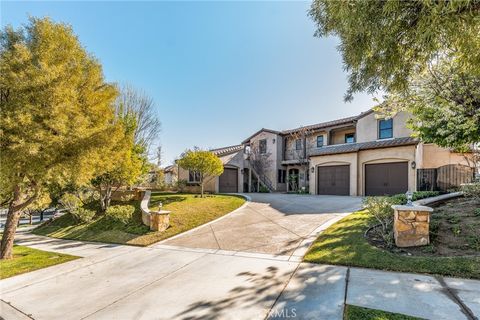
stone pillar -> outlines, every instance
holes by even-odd
[[[397,205],[393,205],[394,213],[394,231],[395,243],[397,247],[403,247],[422,246],[430,243],[429,236],[429,229],[430,215],[433,209],[429,207],[423,206]]]
[[[151,211],[150,214],[150,230],[159,231],[164,231],[169,227],[169,223],[170,211],[160,210],[162,211]]]

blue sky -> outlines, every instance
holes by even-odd
[[[337,38],[314,38],[314,24],[307,14],[311,2],[93,2],[9,2],[1,1],[1,25],[11,24],[16,27],[26,22],[29,15],[44,16],[70,24],[84,46],[101,61],[107,81],[128,83],[146,92],[155,99],[157,113],[162,123],[160,142],[163,147],[163,165],[168,164],[187,148],[194,146],[209,148],[238,144],[252,133],[263,127],[280,130],[325,121],[356,114],[374,105],[372,97],[365,94],[356,95],[353,102],[345,103],[343,97],[347,87],[346,74],[343,70],[340,54],[336,50]]]

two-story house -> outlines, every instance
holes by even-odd
[[[474,172],[463,154],[459,154],[432,144],[425,144],[412,137],[412,133],[407,127],[408,113],[400,112],[390,119],[379,118],[373,109],[355,116],[282,131],[261,129],[246,139],[239,145],[212,150],[222,159],[225,169],[223,174],[210,180],[206,189],[212,192],[257,192],[265,189],[274,192],[306,191],[312,194],[349,195],[353,196],[395,194],[418,190],[446,189],[472,180]],[[186,179],[191,186],[195,186],[195,174],[179,171],[179,179]]]

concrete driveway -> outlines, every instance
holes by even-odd
[[[33,235],[23,231],[17,237],[17,243],[44,250],[73,254],[84,258],[6,279],[0,281],[0,318],[11,320],[20,319],[123,319],[263,319],[267,318],[326,319],[342,320],[344,303],[376,308],[431,319],[473,319],[464,313],[467,308],[476,315],[480,312],[480,281],[447,278],[440,283],[435,277],[304,263],[298,263],[301,257],[295,255],[315,234],[359,204],[359,199],[344,197],[324,197],[272,194],[268,195],[253,195],[251,203],[222,219],[187,234],[147,248],[54,239]],[[213,245],[207,241],[203,244],[187,242],[209,232],[220,239]],[[455,292],[462,300],[463,306],[444,292]],[[286,247],[276,246],[274,241],[281,241]],[[300,243],[297,247],[288,245],[289,241]],[[452,288],[444,287],[443,282]]]
[[[361,205],[361,198],[357,197],[300,195],[290,194],[246,194],[252,199],[245,206],[233,213],[217,221],[176,237],[167,240],[155,246],[164,245],[191,248],[198,248],[250,253],[260,253],[278,256],[302,256],[312,241],[322,229],[350,213],[359,209]]]

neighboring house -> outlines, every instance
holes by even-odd
[[[390,119],[379,118],[372,109],[359,115],[284,131],[261,129],[243,141],[241,145],[211,150],[221,158],[226,170],[220,177],[212,178],[207,183],[207,190],[214,192],[257,192],[262,186],[273,192],[282,192],[303,190],[312,194],[347,195],[357,196],[395,194],[418,190],[444,190],[472,180],[474,174],[463,154],[459,154],[432,144],[425,144],[411,137],[412,132],[407,127],[408,113],[400,112]],[[191,185],[195,184],[195,174],[179,169],[179,179],[187,179]]]
[[[178,177],[178,169],[176,164],[172,165],[171,165],[164,168],[164,184],[167,186],[171,186],[175,184],[176,184]]]
[[[243,184],[243,172],[244,164],[243,145],[232,146],[210,150],[220,158],[224,166],[224,171],[222,175],[218,177],[207,177],[205,180],[204,191],[214,193],[230,193],[243,192],[242,186]],[[186,191],[191,192],[200,192],[199,181],[199,176],[197,173],[178,167],[178,180],[182,180],[186,182]]]

